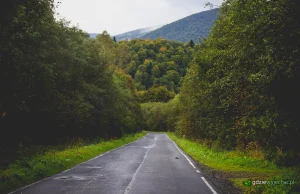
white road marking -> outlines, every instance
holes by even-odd
[[[212,187],[206,180],[204,177],[201,177],[204,182],[209,188],[212,192],[213,194],[217,194],[217,193]]]
[[[196,168],[192,162],[190,160],[178,147],[175,142],[173,142],[175,146],[178,150],[188,161],[191,166],[196,169]]]
[[[151,144],[153,145],[146,147],[148,148],[144,156],[142,161],[134,174],[131,181],[126,188],[124,192],[124,194],[128,194],[130,192],[130,188],[131,188],[133,183],[136,179],[136,176],[140,169],[146,158],[148,153],[151,149],[152,148],[156,145],[156,142],[158,138],[159,137],[155,136],[154,141],[155,139],[154,144]]]
[[[174,141],[170,139],[170,138],[167,134],[167,136],[173,143],[178,150],[188,161],[191,166],[196,169],[196,168],[189,158],[182,152]],[[204,182],[212,192],[213,194],[217,194],[217,193],[212,187],[206,180],[204,177],[201,177]],[[202,173],[198,170],[196,170],[197,173]]]
[[[167,136],[173,143],[178,150],[187,160],[191,166],[195,169],[196,169],[196,168],[192,162],[190,160],[178,147],[174,141],[170,139],[168,135]]]

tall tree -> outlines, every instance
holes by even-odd
[[[191,41],[190,39],[189,46],[193,48],[195,45],[194,41],[192,40]]]

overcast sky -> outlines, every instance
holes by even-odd
[[[61,1],[61,3],[56,11],[61,17],[65,18],[74,25],[78,26],[85,31],[91,33],[100,33],[106,30],[112,35],[116,35],[125,32],[141,28],[167,24],[187,16],[209,9],[208,7],[204,9],[204,4],[208,1],[216,5],[221,5],[222,0],[55,0],[55,2]]]

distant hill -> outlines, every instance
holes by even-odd
[[[211,9],[213,10],[204,11],[184,18],[174,22],[166,25],[160,28],[150,32],[142,36],[141,39],[145,39],[149,38],[153,40],[154,40],[159,37],[166,38],[164,39],[186,42],[190,41],[191,39],[197,42],[199,37],[200,38],[207,37],[212,26],[213,26],[214,22],[217,18],[219,11],[219,9]]]
[[[157,25],[159,26],[155,26],[144,28],[139,29],[127,32],[121,34],[115,35],[117,41],[126,40],[126,39],[129,40],[140,38],[142,36],[146,34],[163,26],[164,25]],[[90,37],[92,38],[96,38],[96,36],[100,33],[89,33]]]
[[[161,27],[163,26],[161,24],[160,26],[156,26],[144,28],[135,30],[120,34],[115,36],[117,41],[125,40],[127,40],[125,39],[130,40],[134,39],[139,38],[144,35],[148,33]]]
[[[99,34],[97,33],[89,33],[90,37],[93,38],[97,38],[95,37]]]

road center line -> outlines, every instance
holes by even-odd
[[[136,176],[138,173],[140,169],[146,158],[148,153],[151,149],[152,148],[156,145],[156,142],[158,137],[157,136],[153,139],[155,140],[153,145],[148,148],[144,156],[142,161],[134,174],[131,181],[130,182],[126,188],[124,192],[124,194],[128,194],[130,191],[130,189],[132,185],[136,178]]]

